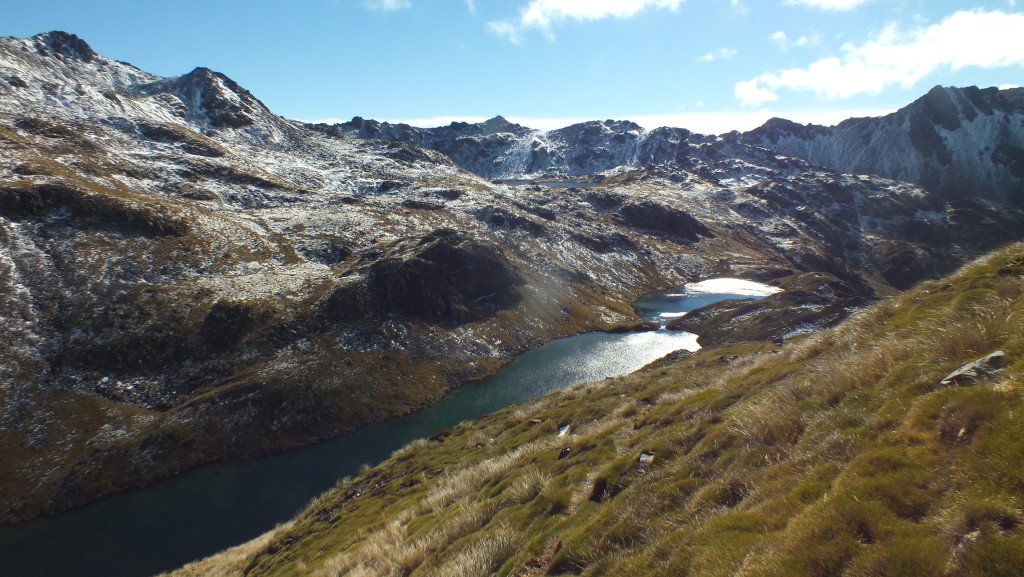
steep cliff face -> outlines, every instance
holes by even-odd
[[[983,198],[1021,205],[1024,201],[1024,89],[960,88],[936,86],[920,99],[894,113],[883,117],[849,119],[833,127],[801,125],[782,119],[772,119],[762,127],[741,135],[741,141],[770,148],[784,154],[803,158],[815,164],[845,173],[872,174],[915,183],[947,199]]]
[[[591,122],[543,134],[501,120],[429,131],[364,122],[315,128],[274,116],[259,100],[222,74],[201,68],[176,78],[162,78],[102,57],[73,35],[55,32],[28,39],[0,38],[0,452],[0,518],[8,522],[65,508],[212,460],[251,456],[328,437],[424,405],[459,383],[487,374],[518,352],[553,338],[637,320],[628,303],[641,293],[713,274],[761,274],[783,287],[797,286],[806,272],[842,286],[828,302],[840,313],[939,271],[1023,229],[1021,215],[982,201],[945,202],[914,186],[878,177],[844,175],[731,138],[705,137],[676,128],[645,132],[631,122]],[[482,177],[531,174],[588,175],[600,170],[605,182],[592,188],[512,187]]]

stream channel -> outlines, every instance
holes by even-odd
[[[631,372],[675,350],[698,350],[697,334],[661,330],[621,334],[594,332],[557,340],[518,356],[490,378],[455,389],[436,404],[398,418],[383,421],[326,442],[259,459],[208,465],[137,491],[125,493],[56,516],[0,529],[0,574],[11,577],[74,575],[78,577],[145,577],[180,566],[255,537],[295,515],[311,499],[333,486],[339,478],[356,473],[361,464],[375,464],[415,439],[426,437],[438,430],[580,383]],[[671,292],[646,296],[634,304],[644,320],[664,323],[689,311],[721,300],[765,296],[779,289],[751,282],[731,279],[712,279]]]

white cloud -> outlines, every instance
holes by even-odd
[[[872,0],[786,0],[786,4],[799,5],[827,10],[835,10],[840,11],[853,9]]]
[[[610,18],[630,18],[649,8],[676,10],[687,0],[530,0],[529,4],[522,8],[518,19],[489,22],[488,27],[494,32],[506,37],[515,42],[521,39],[521,32],[530,29],[538,30],[553,38],[552,27],[565,21],[572,20],[584,22]]]
[[[955,70],[968,67],[992,68],[1024,65],[1024,43],[1020,39],[1020,31],[1024,29],[1024,13],[1009,14],[999,11],[957,11],[938,24],[902,32],[896,25],[888,25],[873,39],[858,47],[848,43],[842,47],[842,55],[819,59],[805,68],[788,69],[766,74],[736,84],[734,94],[745,105],[757,105],[777,100],[779,89],[809,91],[830,99],[843,99],[864,93],[876,94],[895,84],[909,89],[930,73],[940,68]]]
[[[474,0],[465,0],[465,1],[467,8],[471,14],[471,15],[476,16],[477,13],[477,9]]]
[[[790,41],[788,36],[784,31],[780,30],[773,33],[770,38],[784,50],[787,50],[792,47],[797,47],[801,48],[818,46],[821,42],[821,36],[816,32],[810,35],[804,35],[800,36],[794,41]]]
[[[519,30],[513,23],[506,21],[492,21],[487,23],[487,27],[492,33],[505,38],[514,43],[519,44],[522,40],[522,38]]]
[[[737,50],[730,48],[723,47],[709,52],[697,58],[696,61],[702,63],[709,63],[718,60],[725,60],[734,57],[738,52]]]
[[[793,44],[798,47],[811,47],[818,46],[821,42],[821,38],[819,34],[815,33],[808,36],[809,35],[800,36]]]
[[[768,102],[778,100],[778,95],[770,89],[759,86],[759,79],[738,82],[735,86],[734,93],[743,105],[759,105]]]
[[[363,0],[362,5],[370,10],[393,11],[410,8],[412,5],[410,0]]]

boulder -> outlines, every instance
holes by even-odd
[[[976,384],[980,381],[991,376],[996,373],[1001,372],[1006,362],[1004,351],[996,351],[981,358],[966,364],[952,372],[941,380],[939,384],[943,387],[954,386],[970,386]]]
[[[637,465],[637,470],[641,473],[647,472],[651,467],[655,458],[654,452],[650,451],[645,451],[638,456]]]

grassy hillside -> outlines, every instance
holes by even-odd
[[[947,279],[931,282],[861,312],[831,331],[789,339],[785,345],[747,344],[708,349],[696,355],[667,358],[633,375],[579,386],[418,441],[317,499],[293,521],[250,543],[183,568],[173,575],[447,576],[528,575],[768,575],[819,576],[1024,575],[1024,244],[1017,244],[973,264]],[[968,386],[941,386],[945,374],[996,349],[1006,352],[1005,368]]]

